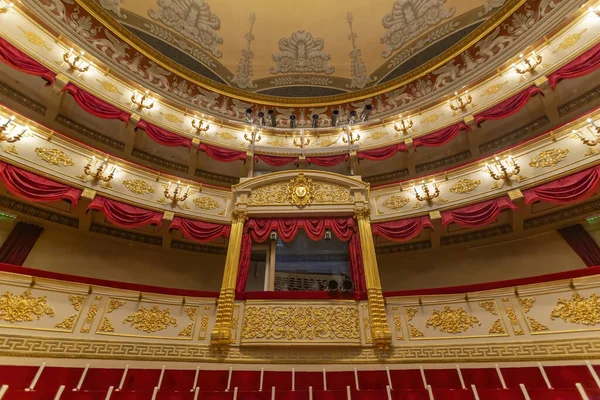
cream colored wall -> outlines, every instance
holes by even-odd
[[[66,229],[47,226],[23,266],[44,270],[81,276],[174,288],[215,291],[219,291],[226,257],[202,253],[196,253],[160,248],[156,249],[122,240],[112,240],[99,235],[94,235]]]
[[[383,291],[454,286],[521,278],[576,269],[585,268],[584,263],[559,235],[556,231],[545,234],[511,242],[482,247],[476,247],[472,244],[470,249],[463,247],[451,249],[438,249],[427,251],[381,255],[377,256]]]

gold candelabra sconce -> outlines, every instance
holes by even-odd
[[[467,110],[468,106],[471,105],[473,100],[471,95],[469,93],[467,89],[462,97],[458,92],[455,92],[455,99],[448,100],[448,104],[453,111],[457,111],[459,110],[463,112]]]
[[[600,144],[600,127],[590,118],[586,121],[591,125],[590,129],[592,132],[592,138],[589,138],[586,134],[581,132],[578,130],[573,130],[572,132],[586,145],[591,147],[595,147],[596,145]]]
[[[249,142],[250,145],[253,145],[261,141],[262,138],[260,129],[257,131],[253,126],[250,133],[250,136],[248,136],[248,132],[249,131],[245,130],[244,135],[244,139]]]
[[[296,147],[302,148],[307,146],[311,143],[310,139],[304,136],[304,131],[301,131],[300,133],[300,137],[298,138],[294,136],[293,139],[293,145]]]
[[[9,12],[14,6],[15,5],[11,2],[9,2],[2,6],[0,6],[0,14],[4,14]]]
[[[495,162],[492,164],[486,163],[485,166],[487,171],[492,178],[497,181],[502,180],[508,184],[506,185],[511,185],[512,181],[511,180],[512,177],[517,177],[520,172],[520,167],[512,157],[509,156],[502,160],[498,157],[495,157]]]
[[[343,142],[352,145],[356,144],[361,138],[360,134],[354,131],[349,127],[344,127],[343,130],[344,131],[344,135],[342,138]]]
[[[188,198],[190,189],[189,185],[184,189],[182,189],[181,183],[179,180],[171,193],[171,187],[172,185],[170,181],[169,181],[167,186],[164,191],[164,197],[171,201],[171,206],[174,207],[176,206],[178,202],[184,202]]]
[[[589,9],[592,14],[593,12],[596,16],[600,17],[600,7],[590,7]]]
[[[409,117],[406,118],[394,123],[394,128],[398,135],[399,135],[401,131],[403,135],[407,135],[409,131],[413,126],[413,120]]]
[[[109,170],[108,158],[104,158],[102,162],[99,162],[94,155],[91,160],[84,166],[84,174],[79,176],[80,178],[84,180],[88,177],[92,178],[91,184],[94,185],[100,182],[104,183],[108,187],[110,187],[110,182],[113,178],[117,170],[116,166],[113,165],[111,170],[108,175],[104,174]]]
[[[522,54],[519,55],[520,60],[518,64],[514,64],[512,65],[518,73],[522,75],[527,73],[531,73],[535,72],[536,68],[542,63],[542,57],[534,51],[530,56],[526,57]]]
[[[131,97],[131,102],[139,109],[145,109],[147,110],[152,109],[155,103],[155,99],[149,96],[149,90],[142,94],[135,90]]]
[[[208,131],[210,128],[210,122],[205,120],[204,121],[204,116],[203,114],[199,120],[197,116],[195,116],[191,123],[192,127],[196,130],[196,133],[200,134],[200,133]]]
[[[434,199],[438,198],[440,195],[440,191],[438,186],[435,180],[431,183],[432,188],[430,189],[428,183],[427,185],[424,180],[421,183],[420,188],[422,193],[419,193],[417,186],[413,186],[413,191],[416,198],[419,202],[427,202],[428,206],[432,204]]]
[[[87,72],[93,64],[92,62],[87,62],[83,60],[84,52],[82,51],[79,53],[75,53],[72,47],[69,51],[64,53],[63,58],[64,62],[69,66],[69,71],[77,71],[81,73]]]
[[[25,133],[29,130],[29,126],[24,126],[22,130],[18,134],[11,137],[6,134],[8,128],[15,118],[14,116],[10,116],[0,127],[0,142],[14,143],[20,140]]]

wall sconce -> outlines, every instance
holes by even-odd
[[[517,64],[512,65],[518,73],[522,75],[526,73],[533,73],[538,66],[542,63],[542,57],[534,51],[529,57],[524,57],[523,53],[519,55],[521,61]]]
[[[421,188],[423,195],[419,194],[416,185],[413,189],[416,199],[421,202],[426,201],[430,205],[432,204],[433,200],[439,197],[440,193],[439,187],[435,181],[436,180],[432,181],[432,190],[430,190],[428,186],[423,179],[421,182]]]
[[[77,71],[81,73],[88,71],[93,64],[92,62],[87,62],[82,59],[85,53],[82,51],[78,54],[75,53],[72,48],[69,51],[64,53],[63,58],[64,62],[69,66],[69,71]]]
[[[596,145],[600,144],[600,128],[592,119],[588,118],[587,121],[591,126],[590,130],[592,131],[593,138],[589,138],[578,130],[571,131],[586,145],[591,147],[595,147]]]
[[[472,102],[472,97],[468,92],[468,90],[466,90],[464,96],[459,96],[458,92],[455,92],[455,99],[449,100],[448,99],[448,104],[453,111],[457,111],[460,110],[464,112],[467,108]]]
[[[14,120],[16,116],[12,115],[8,118],[7,118],[5,122],[0,127],[0,133],[3,133]]]
[[[300,134],[300,138],[299,142],[295,136],[293,139],[293,144],[295,147],[299,147],[302,148],[309,145],[310,143],[310,139],[304,137],[304,131],[301,131]]]
[[[6,4],[5,5],[0,7],[0,14],[4,14],[9,12],[14,6],[15,5],[11,2],[10,2]]]
[[[116,171],[116,166],[113,166],[111,171],[109,175],[105,176],[104,173],[109,167],[107,158],[104,158],[103,162],[96,168],[97,161],[94,155],[91,160],[84,166],[84,175],[79,177],[85,180],[86,176],[92,177],[92,186],[101,181],[108,184],[113,178]]]
[[[136,89],[132,94],[131,98],[131,102],[139,108],[137,109],[150,109],[154,106],[155,100],[151,97],[149,95],[149,91],[147,91],[143,94],[138,93]]]
[[[261,131],[256,131],[255,127],[252,127],[251,134],[252,135],[248,136],[248,131],[245,130],[244,137],[245,140],[249,142],[249,144],[253,145],[261,141],[262,137],[261,136]]]
[[[345,134],[346,135],[342,137],[342,139],[344,143],[348,143],[349,145],[353,145],[361,139],[359,138],[361,138],[359,134],[352,131],[352,129],[348,127],[344,127],[343,130]]]
[[[199,120],[196,115],[194,118],[191,123],[192,127],[196,130],[196,133],[206,132],[210,128],[210,124],[209,122],[204,120],[204,116],[203,114]]]
[[[181,188],[180,190],[181,185],[180,181],[178,181],[172,193],[170,193],[171,183],[169,180],[167,187],[164,192],[164,197],[171,201],[171,206],[174,207],[176,206],[178,202],[183,202],[188,198],[190,186],[188,185],[184,192]]]
[[[597,14],[596,15],[596,16],[600,17],[600,7],[595,7],[597,8],[591,7],[589,9],[591,13]]]
[[[520,173],[520,167],[514,160],[510,155],[504,160],[500,160],[500,157],[495,157],[495,164],[491,165],[487,163],[485,164],[487,171],[492,178],[497,181],[503,179],[509,186],[511,183],[511,177],[516,176]]]
[[[11,116],[0,128],[0,142],[14,143],[15,142],[19,141],[24,134],[29,130],[29,126],[24,126],[22,130],[16,135],[12,137],[10,137],[4,133],[9,124],[14,120],[14,116]]]
[[[409,130],[413,127],[413,122],[410,116],[406,118],[394,123],[394,129],[397,131],[397,137],[401,131],[404,135],[408,134]]]

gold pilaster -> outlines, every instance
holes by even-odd
[[[217,304],[216,320],[215,325],[211,334],[211,344],[219,348],[226,348],[230,344],[232,336],[232,326],[235,292],[242,238],[244,224],[247,219],[247,210],[234,210],[231,215],[232,219],[232,223],[228,246],[222,286]]]
[[[371,329],[374,344],[380,348],[389,348],[391,341],[391,330],[387,321],[385,307],[377,263],[374,243],[371,230],[370,219],[371,211],[369,208],[361,207],[355,209],[354,216],[358,223],[361,244],[365,278],[369,305],[369,312],[371,320]]]

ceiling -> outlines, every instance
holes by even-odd
[[[456,43],[497,12],[507,0],[347,0],[343,1],[303,0],[96,0],[114,18],[131,32],[157,50],[181,65],[214,81],[245,91],[283,97],[319,97],[346,93],[387,82],[419,67]]]

